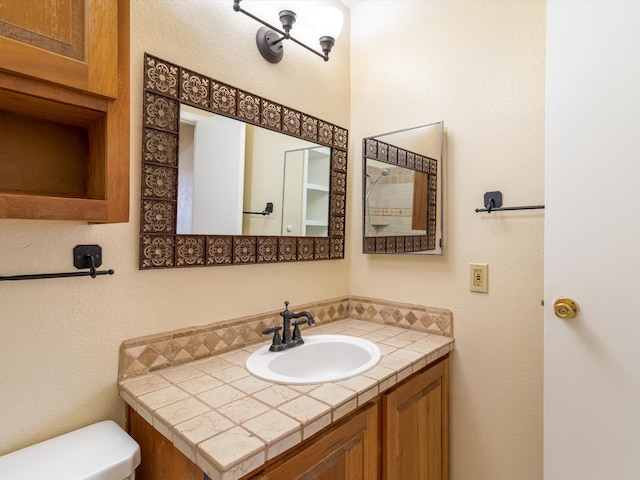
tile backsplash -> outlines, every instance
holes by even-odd
[[[118,379],[122,380],[172,366],[182,364],[264,341],[263,329],[281,323],[280,310],[262,314],[249,316],[222,322],[130,339],[123,342],[120,349],[119,370]],[[302,305],[293,305],[290,309],[295,311],[306,310],[310,311],[318,325],[349,318],[374,322],[411,329],[442,336],[453,337],[453,315],[450,310],[431,307],[420,306],[364,297],[350,296]]]

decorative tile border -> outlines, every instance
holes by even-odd
[[[409,169],[430,174],[436,174],[438,161],[411,151],[402,149],[373,138],[364,138],[364,145],[363,149],[365,157],[382,162],[409,168]]]
[[[427,250],[435,250],[436,241],[434,235],[412,235],[404,236],[364,237],[363,248],[363,253],[402,253],[419,252]]]
[[[120,347],[119,370],[118,378],[121,380],[230,351],[263,341],[262,330],[281,322],[279,310],[259,315],[254,315],[219,323],[136,338],[124,341]],[[307,310],[311,312],[318,325],[349,318],[395,326],[447,337],[453,337],[453,315],[450,310],[431,307],[420,306],[363,297],[352,296],[292,307],[294,311]]]
[[[447,337],[453,337],[453,315],[450,310],[432,307],[414,305],[362,297],[351,296],[349,304],[349,318],[368,321],[401,327]]]

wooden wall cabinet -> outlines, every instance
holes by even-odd
[[[263,469],[245,476],[242,480],[291,480],[295,479],[316,480],[449,480],[449,358],[447,357],[415,374],[344,419],[267,464]],[[137,480],[203,480],[205,474],[131,408],[127,406],[128,432],[141,445],[142,461],[136,472]]]
[[[130,118],[129,62],[129,0],[42,0],[26,4],[20,0],[8,0],[0,3],[0,146],[0,217],[71,220],[82,220],[99,223],[129,221],[129,130]]]

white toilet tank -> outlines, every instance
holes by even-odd
[[[5,480],[134,480],[135,468],[140,464],[140,447],[116,422],[108,420],[91,425],[5,455],[0,457],[0,479]]]

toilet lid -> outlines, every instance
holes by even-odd
[[[5,480],[21,480],[43,478],[50,480],[122,480],[128,478],[140,463],[140,449],[137,443],[114,422],[109,420],[94,424],[8,454],[0,457],[0,479]]]

